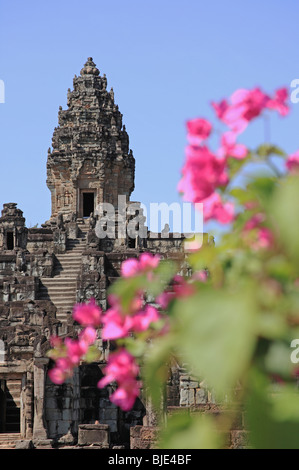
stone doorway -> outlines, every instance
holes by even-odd
[[[8,380],[0,379],[0,433],[20,433],[20,392],[21,392],[19,380]]]
[[[7,250],[13,250],[14,248],[14,236],[13,232],[7,232]]]
[[[83,212],[82,216],[85,218],[87,218],[91,215],[90,214],[94,212],[95,195],[94,192],[83,192],[82,195],[82,206]]]

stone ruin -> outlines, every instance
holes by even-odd
[[[59,107],[58,124],[53,133],[52,148],[48,150],[47,169],[47,184],[51,194],[51,218],[39,228],[27,228],[22,211],[13,203],[4,204],[0,220],[0,447],[39,447],[96,446],[100,448],[148,448],[154,445],[156,429],[155,416],[143,395],[130,412],[123,412],[109,401],[113,385],[101,390],[96,387],[112,345],[99,339],[97,345],[103,353],[100,361],[89,364],[81,364],[75,371],[74,376],[62,385],[54,385],[48,377],[47,371],[52,365],[46,354],[50,348],[49,339],[51,335],[75,336],[78,328],[72,319],[72,307],[77,302],[83,302],[92,297],[105,310],[107,306],[107,288],[119,277],[121,262],[130,257],[137,257],[142,252],[159,253],[163,259],[174,259],[181,262],[183,275],[188,271],[185,261],[184,236],[168,232],[153,234],[147,229],[140,204],[129,200],[134,187],[135,160],[129,146],[129,139],[118,107],[115,103],[113,90],[107,91],[107,78],[101,75],[92,58],[88,58],[78,77],[73,79],[73,90],[68,90],[66,111]],[[179,365],[169,372],[167,405],[171,413],[182,407],[214,409],[214,400],[203,384],[195,380]],[[133,239],[123,233],[113,238],[99,238],[96,233],[96,206],[105,202],[112,204],[118,216],[120,194],[129,206],[134,203],[134,210],[126,216],[125,224],[129,222],[138,207],[139,221],[146,232],[146,237]]]

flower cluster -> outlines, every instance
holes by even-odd
[[[233,93],[229,100],[224,99],[218,103],[212,102],[212,106],[219,120],[229,128],[221,135],[219,148],[214,152],[210,150],[206,143],[213,130],[212,123],[202,118],[197,118],[187,122],[187,138],[189,142],[186,148],[186,159],[182,171],[182,177],[178,185],[178,190],[182,193],[185,200],[195,203],[203,203],[203,215],[204,221],[215,220],[223,224],[232,222],[235,217],[235,210],[232,202],[224,202],[220,192],[228,185],[229,181],[228,167],[230,158],[241,160],[245,159],[249,152],[245,145],[237,142],[238,135],[243,132],[251,121],[261,115],[264,110],[275,110],[282,116],[286,116],[290,110],[287,103],[288,93],[286,88],[277,89],[274,96],[270,97],[257,87],[251,90],[240,89]]]
[[[64,341],[59,337],[51,337],[50,342],[53,349],[48,352],[48,356],[55,361],[55,367],[49,370],[49,376],[53,383],[57,384],[61,384],[68,378],[72,376],[74,368],[78,366],[80,362],[84,358],[88,351],[90,346],[95,343],[97,336],[97,332],[95,328],[98,324],[102,313],[100,308],[96,306],[94,300],[92,300],[87,304],[75,305],[73,317],[85,327],[80,333],[77,339],[65,338]]]
[[[264,249],[268,249],[272,247],[274,243],[274,237],[272,232],[265,224],[265,214],[258,212],[248,220],[244,226],[242,235],[245,242],[254,250]]]
[[[68,378],[72,376],[74,368],[78,366],[80,362],[85,359],[91,345],[95,343],[97,336],[97,328],[102,327],[102,340],[117,340],[150,330],[151,325],[158,322],[162,318],[160,313],[156,307],[145,303],[144,292],[137,291],[129,306],[124,312],[119,296],[112,294],[108,297],[110,306],[104,313],[92,298],[88,303],[75,304],[73,311],[73,319],[84,327],[76,339],[53,337],[51,339],[52,348],[48,354],[55,362],[55,366],[49,371],[49,377],[55,384],[61,384]],[[139,393],[140,383],[137,379],[139,368],[133,356],[123,346],[109,356],[107,367],[103,370],[107,375],[97,384],[101,388],[111,382],[115,382],[119,385],[117,389],[111,396],[111,401],[125,410],[131,409]],[[128,259],[122,263],[121,272],[124,278],[145,275],[147,280],[152,279],[154,269],[159,265],[160,257],[149,253],[142,253],[138,259]],[[166,323],[161,322],[161,332]]]
[[[108,309],[103,317],[103,324],[104,326],[102,334],[102,338],[105,340],[115,340],[121,338],[127,337],[131,332],[136,333],[146,331],[152,323],[157,321],[160,319],[160,315],[157,309],[150,305],[145,305],[143,308],[144,301],[142,296],[138,295],[132,300],[128,313],[123,311],[120,301],[117,297],[111,295],[108,299],[110,303],[111,307]]]
[[[142,253],[138,259],[134,258],[131,258],[123,262],[121,268],[121,275],[126,278],[145,273],[149,276],[152,270],[158,266],[160,261],[159,255],[152,255],[149,253]]]
[[[119,350],[110,354],[107,365],[103,371],[105,375],[98,383],[98,387],[102,388],[113,382],[117,382],[118,387],[117,388],[110,397],[110,401],[121,408],[122,410],[127,411],[132,408],[139,394],[141,383],[137,378],[139,374],[139,368],[134,357],[126,349],[122,348]]]

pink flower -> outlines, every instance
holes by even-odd
[[[191,120],[187,121],[187,130],[188,132],[187,137],[190,142],[190,143],[199,144],[203,141],[207,139],[211,133],[212,127],[211,123],[205,119],[199,118],[198,118]]]
[[[57,367],[55,367],[50,370],[49,370],[48,374],[52,382],[58,385],[60,385],[65,382],[66,376],[63,370]]]
[[[217,117],[221,120],[223,120],[227,111],[229,107],[229,105],[227,101],[225,100],[223,100],[218,103],[213,102],[211,103],[216,113]]]
[[[288,170],[292,172],[297,171],[299,170],[299,150],[297,150],[294,154],[290,155],[286,161],[286,166]]]
[[[130,410],[133,406],[136,399],[139,394],[140,384],[136,379],[139,373],[139,368],[133,356],[123,348],[118,351],[110,354],[107,365],[104,369],[105,376],[98,383],[98,387],[102,388],[113,382],[117,382],[118,386],[117,390],[110,396],[110,400],[116,405],[121,407],[125,411]]]
[[[83,341],[84,342],[88,345],[90,345],[94,343],[97,337],[97,333],[95,329],[92,327],[86,327],[79,335],[79,341]]]
[[[88,345],[85,341],[81,340],[73,340],[69,338],[65,338],[65,343],[67,350],[67,356],[71,364],[76,365],[78,365],[81,360],[82,356],[84,356],[86,353],[88,349]]]
[[[265,215],[262,213],[256,213],[247,221],[244,227],[244,230],[247,231],[252,230],[260,226],[263,221],[264,223],[265,219]]]
[[[101,316],[102,312],[101,308],[96,305],[94,299],[91,299],[88,304],[84,303],[75,305],[73,313],[73,319],[79,323],[84,326],[91,326],[96,327],[101,324]]]
[[[62,358],[64,357],[57,359],[56,364],[55,362],[55,367],[50,370],[49,370],[48,374],[52,382],[56,384],[62,384],[66,379],[72,375],[72,373],[73,367],[68,358]]]
[[[120,384],[124,383],[128,380],[133,379],[139,374],[139,368],[136,362],[134,357],[126,350],[122,348],[118,351],[110,354],[107,365],[103,370],[106,375],[98,383],[98,387],[102,388],[110,383],[115,381]]]
[[[212,103],[218,117],[222,121],[235,133],[240,133],[245,130],[249,122],[260,115],[267,105],[269,97],[258,88],[251,89],[253,90],[241,89],[237,90],[231,95],[230,104],[225,100],[223,100],[218,104]]]
[[[149,253],[142,253],[139,258],[139,260],[132,258],[126,260],[122,263],[121,268],[121,275],[126,278],[131,277],[151,271],[159,265],[160,259],[159,255],[153,255]]]
[[[138,260],[134,258],[131,258],[124,261],[121,266],[121,275],[124,277],[131,277],[137,275],[139,270],[139,264]]]
[[[238,159],[243,159],[247,156],[248,152],[248,151],[247,147],[243,144],[237,144],[236,141],[236,134],[232,132],[227,132],[222,135],[221,140],[221,146],[219,150],[219,156],[224,158],[231,157]]]
[[[223,203],[219,194],[214,192],[212,195],[203,201],[203,213],[204,221],[206,222],[210,220],[215,220],[223,224],[230,223],[234,220],[234,207],[233,203],[229,202]]]
[[[173,290],[177,298],[178,297],[188,297],[194,294],[196,290],[195,286],[188,282],[184,277],[180,275],[176,275],[174,278]]]
[[[60,348],[63,344],[62,339],[60,337],[56,336],[51,336],[50,339],[50,343],[53,348]]]
[[[156,301],[163,310],[166,310],[168,306],[171,301],[175,296],[174,292],[168,291],[163,291],[156,299]]]
[[[261,227],[258,231],[257,237],[257,241],[251,245],[254,249],[258,249],[263,248],[265,249],[273,247],[274,239],[272,232],[266,227]]]
[[[261,225],[265,222],[265,215],[262,213],[257,213],[252,216],[246,223],[243,229],[243,237],[245,242],[254,250],[264,249],[268,249],[272,247],[274,243],[274,238],[273,234],[269,228]]]
[[[160,261],[160,256],[158,255],[153,255],[149,253],[143,253],[140,255],[139,262],[139,268],[140,272],[145,272],[145,271],[154,269],[159,265]]]
[[[277,90],[276,91],[274,97],[275,98],[270,99],[267,104],[267,108],[275,110],[282,116],[286,116],[289,112],[289,107],[287,104],[288,96],[288,92],[287,88],[281,88]]]
[[[205,270],[201,270],[201,271],[196,272],[192,275],[192,279],[202,282],[206,282],[208,278],[208,275],[206,271]]]
[[[110,397],[110,401],[121,408],[124,411],[128,411],[132,409],[136,400],[139,395],[140,391],[140,383],[134,379],[130,379],[122,383],[117,389]]]
[[[103,323],[104,327],[102,333],[102,340],[111,340],[126,337],[129,333],[132,328],[133,324],[132,316],[124,314],[120,309],[116,308],[109,308],[103,317]]]
[[[228,183],[228,176],[226,172],[226,160],[223,158],[217,158],[206,146],[200,147],[188,146],[186,150],[186,161],[182,171],[182,178],[178,185],[178,190],[184,194],[184,199],[195,203],[197,202],[201,202],[212,194],[216,187],[224,185]]]
[[[232,94],[231,99],[232,107],[236,110],[237,116],[239,112],[241,118],[242,117],[249,122],[256,117],[258,117],[267,105],[269,97],[258,88],[254,88],[253,90],[240,89],[236,91]]]
[[[132,317],[133,323],[133,330],[137,332],[140,332],[145,331],[149,328],[150,324],[159,320],[160,319],[160,315],[156,308],[152,307],[154,306],[147,305],[144,310],[139,312]]]

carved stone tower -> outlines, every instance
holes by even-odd
[[[55,128],[52,141],[53,150],[48,149],[47,170],[47,185],[51,192],[51,221],[60,214],[65,221],[77,218],[88,217],[101,202],[112,203],[117,209],[118,195],[125,195],[127,200],[134,189],[135,161],[132,152],[129,148],[129,140],[128,135],[122,123],[122,115],[114,101],[113,89],[106,91],[107,81],[105,74],[101,77],[98,69],[90,57],[80,72],[80,77],[75,76],[73,83],[74,91],[68,90],[66,111],[59,107],[58,120],[59,126]]]

